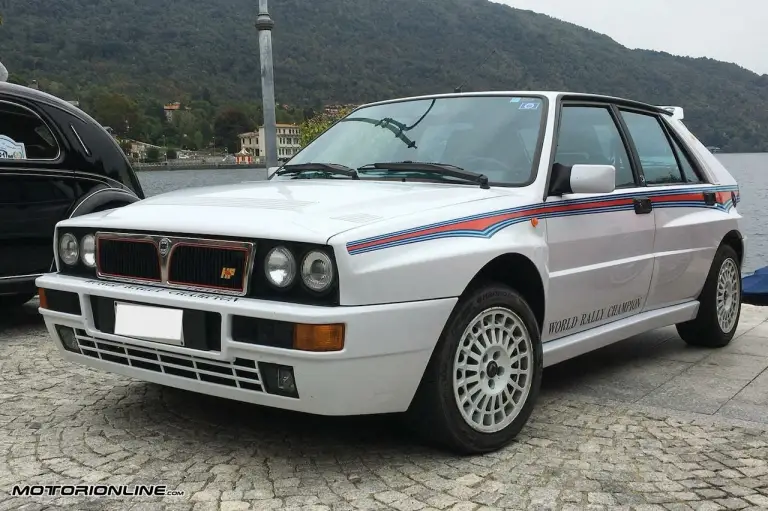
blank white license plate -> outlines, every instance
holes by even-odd
[[[181,346],[183,345],[183,311],[181,310],[130,304],[115,302],[115,325],[114,334],[119,335],[138,338]]]

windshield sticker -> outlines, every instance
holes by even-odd
[[[7,159],[22,160],[27,159],[26,155],[25,146],[23,143],[17,143],[12,139],[4,135],[0,135],[0,159]]]
[[[539,108],[540,104],[539,102],[524,102],[520,104],[519,110],[536,110]]]
[[[510,103],[519,103],[521,100],[521,98],[519,97],[515,97],[510,100]]]

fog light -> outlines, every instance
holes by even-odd
[[[56,330],[64,348],[68,351],[77,353],[81,353],[78,343],[76,338],[74,329],[68,327],[56,325]]]
[[[279,365],[270,363],[260,362],[258,364],[262,382],[267,393],[287,397],[298,398],[299,396],[294,374],[293,368],[289,366]]]
[[[296,392],[296,389],[293,372],[290,367],[278,367],[277,374],[277,388],[284,393],[293,394]]]

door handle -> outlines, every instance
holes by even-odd
[[[713,192],[704,192],[703,195],[705,204],[709,206],[712,206],[716,204],[716,194]]]
[[[633,201],[634,209],[636,214],[650,214],[653,208],[650,198],[643,197],[641,198],[634,198]]]

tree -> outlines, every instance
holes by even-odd
[[[146,160],[151,163],[158,162],[160,158],[160,152],[158,148],[156,147],[151,147],[147,150],[146,155]]]
[[[168,160],[176,159],[178,158],[178,154],[176,150],[174,149],[170,149],[166,151],[166,156]]]
[[[341,108],[337,114],[322,113],[304,121],[300,126],[300,143],[303,148],[324,132],[337,121],[350,113],[352,108]]]
[[[130,134],[137,134],[139,130],[140,111],[135,101],[125,95],[116,93],[104,93],[97,96],[92,102],[91,115],[103,125],[111,127],[118,136],[127,136]]]
[[[239,110],[230,108],[220,113],[216,118],[214,124],[214,133],[216,138],[215,142],[217,146],[224,146],[231,153],[237,152],[239,143],[238,134],[251,131],[253,128],[246,114]]]

